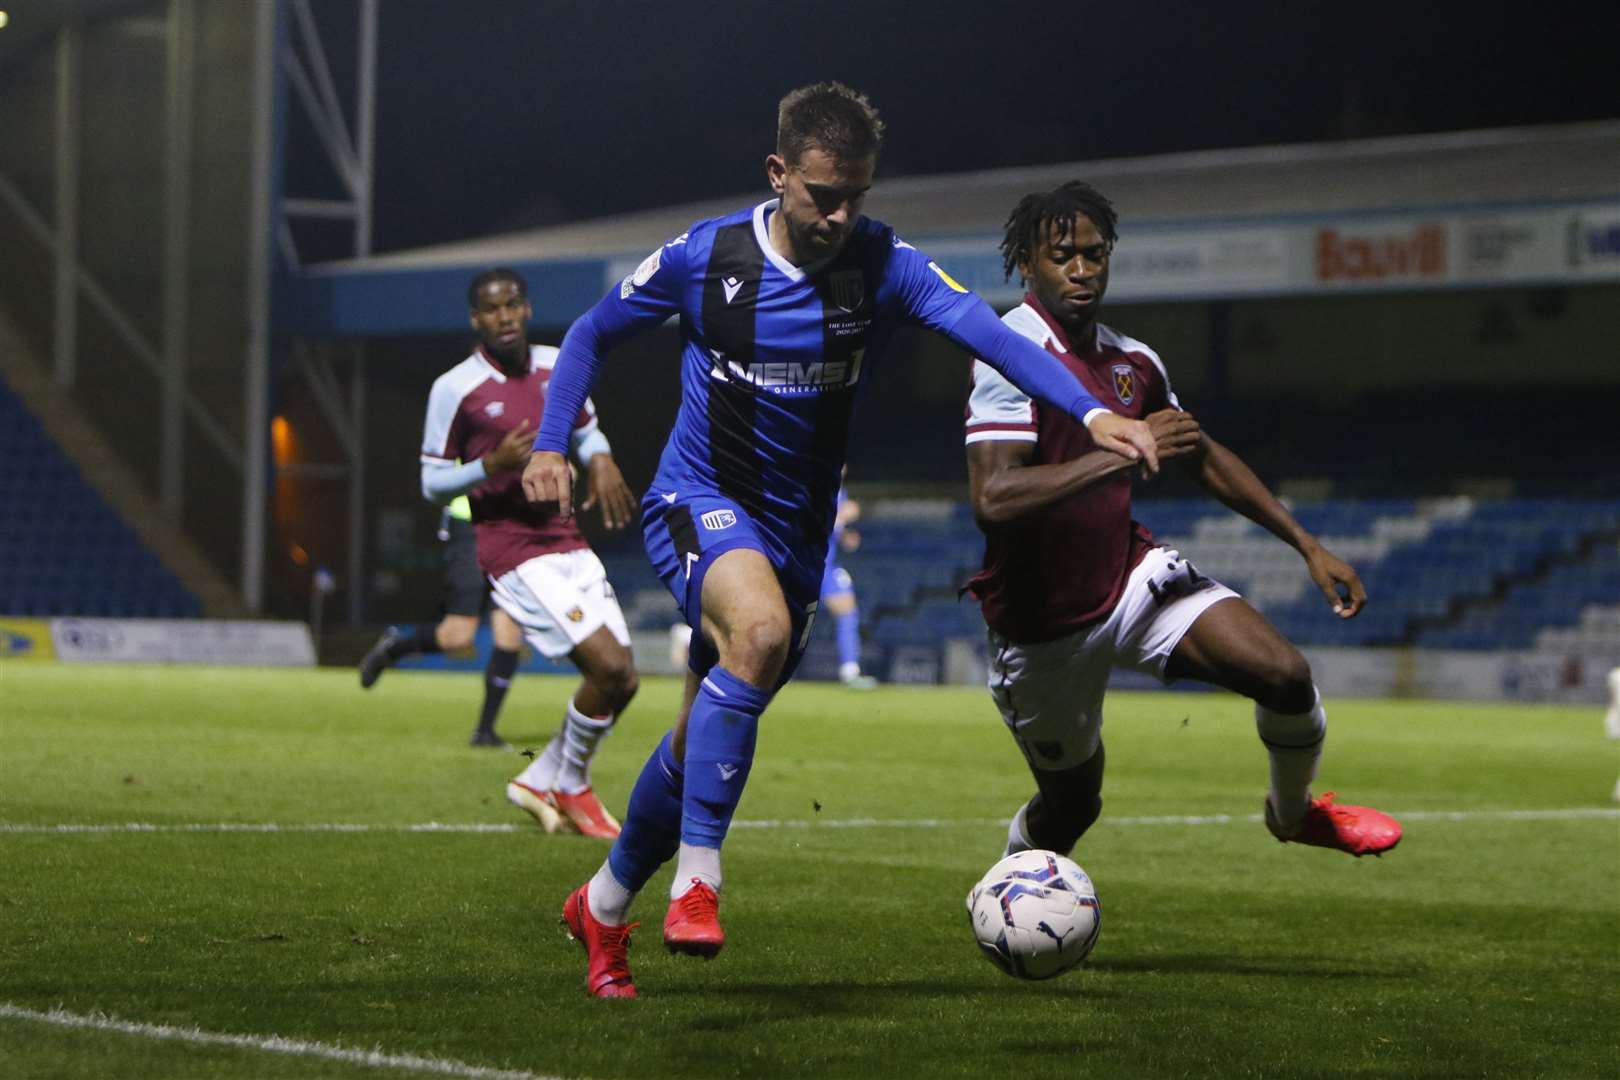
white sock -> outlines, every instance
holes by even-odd
[[[701,880],[716,892],[720,891],[722,881],[719,848],[692,845],[682,842],[680,845],[676,872],[671,885],[670,899],[677,899],[692,887],[694,878]]]
[[[1270,762],[1270,791],[1268,797],[1277,824],[1286,830],[1302,821],[1308,808],[1311,782],[1315,777],[1325,735],[1326,716],[1317,691],[1313,708],[1308,712],[1297,714],[1277,713],[1258,705],[1255,710],[1257,730],[1268,751]]]
[[[561,742],[561,764],[554,783],[555,787],[566,794],[576,794],[589,787],[589,765],[599,743],[612,727],[614,720],[613,713],[604,718],[589,717],[580,713],[571,699],[565,711],[563,727],[557,741]]]
[[[587,905],[593,918],[606,925],[621,926],[628,923],[630,908],[636,895],[619,883],[612,873],[609,863],[605,861],[590,881],[587,891]]]
[[[551,739],[543,750],[515,779],[518,783],[539,792],[545,792],[554,787],[557,776],[562,764],[562,738],[560,734]]]
[[[840,680],[846,682],[856,679],[861,675],[860,665],[858,661],[845,662],[840,665],[839,674]]]
[[[1009,827],[1007,844],[1002,857],[1004,857],[1023,851],[1034,849],[1034,843],[1028,834],[1025,816],[1028,803],[1020,807],[1011,820]]]

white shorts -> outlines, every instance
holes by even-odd
[[[1215,603],[1239,594],[1198,572],[1174,550],[1155,547],[1132,572],[1116,607],[1104,621],[1054,641],[1026,645],[1010,642],[991,631],[989,635],[989,690],[1004,720],[1033,769],[1044,771],[1064,770],[1084,763],[1094,755],[1100,740],[1103,700],[1111,669],[1121,667],[1163,678],[1169,655],[1202,613]]]
[[[535,556],[498,578],[491,578],[493,600],[522,627],[526,641],[538,653],[552,659],[564,656],[605,625],[621,645],[629,646],[630,640],[625,620],[599,558],[587,547],[578,550]]]

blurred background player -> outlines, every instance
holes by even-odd
[[[859,548],[860,534],[852,527],[861,514],[859,504],[848,496],[846,489],[841,486],[820,594],[821,608],[831,615],[834,621],[839,667],[839,679],[846,686],[856,689],[872,689],[878,680],[861,672],[860,614],[851,576],[838,562],[839,551],[853,552]]]
[[[1608,672],[1607,681],[1610,697],[1610,705],[1605,718],[1605,733],[1610,740],[1620,740],[1620,667],[1615,667]],[[1617,782],[1613,795],[1615,801],[1620,802],[1620,782]]]
[[[1084,430],[1060,413],[1036,405],[991,366],[975,362],[966,426],[971,505],[987,540],[983,568],[971,584],[989,628],[991,695],[1033,772],[1038,791],[1012,818],[1006,850],[1045,849],[1067,854],[1100,814],[1104,756],[1101,734],[1103,700],[1111,667],[1126,667],[1169,681],[1193,677],[1254,699],[1258,732],[1269,753],[1271,782],[1264,804],[1265,825],[1278,840],[1328,847],[1355,855],[1382,853],[1399,842],[1399,823],[1374,809],[1336,804],[1332,793],[1313,799],[1310,792],[1325,736],[1325,714],[1306,659],[1238,594],[1205,576],[1131,519],[1131,461],[1097,448]],[[1098,322],[1118,220],[1112,204],[1088,184],[1074,182],[1022,199],[1009,218],[1001,247],[1008,278],[1016,270],[1028,289],[1023,303],[1003,317],[1007,325],[1043,347],[1053,365],[1124,415],[1144,416],[1156,435],[1160,460],[1177,459],[1208,493],[1295,548],[1335,614],[1348,620],[1362,609],[1366,594],[1354,570],[1316,542],[1236,455],[1209,436],[1179,404],[1156,352]]]
[[[359,667],[361,687],[370,689],[386,669],[409,655],[440,653],[466,653],[473,650],[480,617],[487,606],[490,610],[492,646],[484,674],[484,700],[478,723],[469,741],[471,746],[510,749],[495,731],[499,711],[516,672],[522,644],[522,630],[502,608],[489,606],[489,586],[478,564],[475,533],[468,496],[460,495],[443,508],[438,537],[444,544],[445,592],[443,617],[434,627],[417,629],[408,635],[390,626],[361,660]]]
[[[692,630],[686,694],[675,725],[649,758],[631,794],[624,830],[598,873],[565,901],[564,922],[588,952],[587,992],[604,998],[636,995],[626,956],[632,900],[664,861],[678,859],[662,936],[672,951],[713,957],[725,942],[718,916],[720,849],[751,769],[760,717],[802,656],[820,593],[856,394],[902,323],[925,325],[991,361],[1055,411],[1070,414],[1104,444],[1157,466],[1154,441],[1146,424],[1114,415],[1074,381],[1048,367],[1045,353],[1001,324],[990,307],[886,226],[860,214],[876,165],[883,126],[866,98],[839,83],[824,83],[792,91],[780,102],[776,148],[765,163],[774,196],[751,208],[699,223],[652,254],[569,329],[523,484],[530,498],[569,513],[572,479],[564,455],[568,428],[606,352],[617,342],[679,313],[684,341],[681,406],[655,478],[643,501],[643,533],[650,559]]]
[[[527,326],[532,314],[523,278],[509,269],[494,269],[475,276],[469,288],[470,321],[480,340],[474,353],[433,382],[424,425],[421,480],[424,496],[439,504],[469,494],[479,565],[491,584],[495,603],[520,628],[531,647],[547,658],[568,657],[582,673],[581,682],[565,709],[561,730],[527,768],[507,785],[507,799],[532,814],[548,833],[568,827],[604,839],[618,835],[618,824],[590,788],[589,765],[598,745],[639,688],[625,622],[602,565],[572,519],[524,498],[521,476],[544,405],[557,349],[527,343]],[[599,506],[607,529],[621,529],[633,517],[633,501],[587,398],[572,410],[566,439],[572,454],[586,466],[589,493],[581,507]]]

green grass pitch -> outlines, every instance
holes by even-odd
[[[10,664],[0,674],[0,1076],[333,1077],[414,1075],[402,1069],[39,1021],[40,1011],[436,1059],[452,1068],[585,1078],[636,1077],[1587,1077],[1620,1075],[1620,825],[1610,801],[1620,761],[1595,709],[1334,701],[1320,787],[1407,817],[1402,846],[1381,860],[1275,843],[1256,821],[1267,769],[1246,702],[1216,694],[1116,694],[1109,699],[1106,811],[1074,856],[1097,881],[1104,918],[1089,965],[1046,984],[1013,982],[978,955],[962,909],[965,892],[1000,853],[1006,817],[1029,792],[1025,770],[985,694],[974,689],[789,687],[764,719],[754,771],[726,850],[726,951],[712,963],[667,955],[658,943],[669,869],[649,885],[631,958],[642,998],[600,1003],[583,995],[583,954],[556,925],[561,899],[600,864],[606,847],[578,837],[544,837],[501,794],[522,758],[464,747],[481,691],[477,677],[391,672],[367,694],[349,671],[249,671]],[[651,679],[598,758],[596,784],[615,811],[678,700],[677,683]],[[507,702],[502,731],[519,746],[540,746],[560,715],[569,680],[521,677]],[[278,823],[285,831],[57,831],[49,826]],[[396,827],[431,822],[506,827],[480,832],[405,832]],[[310,824],[372,825],[367,831],[295,831]]]

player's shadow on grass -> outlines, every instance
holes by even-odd
[[[1102,973],[1150,973],[1179,974],[1198,973],[1293,978],[1302,977],[1332,979],[1397,978],[1412,974],[1409,968],[1373,965],[1327,967],[1321,964],[1320,958],[1288,957],[1253,958],[1221,953],[1211,954],[1190,953],[1151,957],[1109,957],[1088,961],[1087,968]]]
[[[907,1003],[934,996],[960,1002],[982,999],[988,1007],[1004,1004],[1010,987],[1002,982],[968,986],[959,981],[914,979],[882,982],[838,981],[786,985],[777,983],[730,983],[715,985],[658,985],[656,992],[659,997],[742,998],[752,1006],[763,1003],[788,1015],[868,1015],[876,1002],[888,996]],[[1055,980],[1022,984],[1048,997],[1096,1000],[1118,996],[1115,991],[1076,981]],[[687,1021],[692,1027],[708,1030],[729,1030],[759,1019],[756,1011],[735,1016],[709,1015]]]

